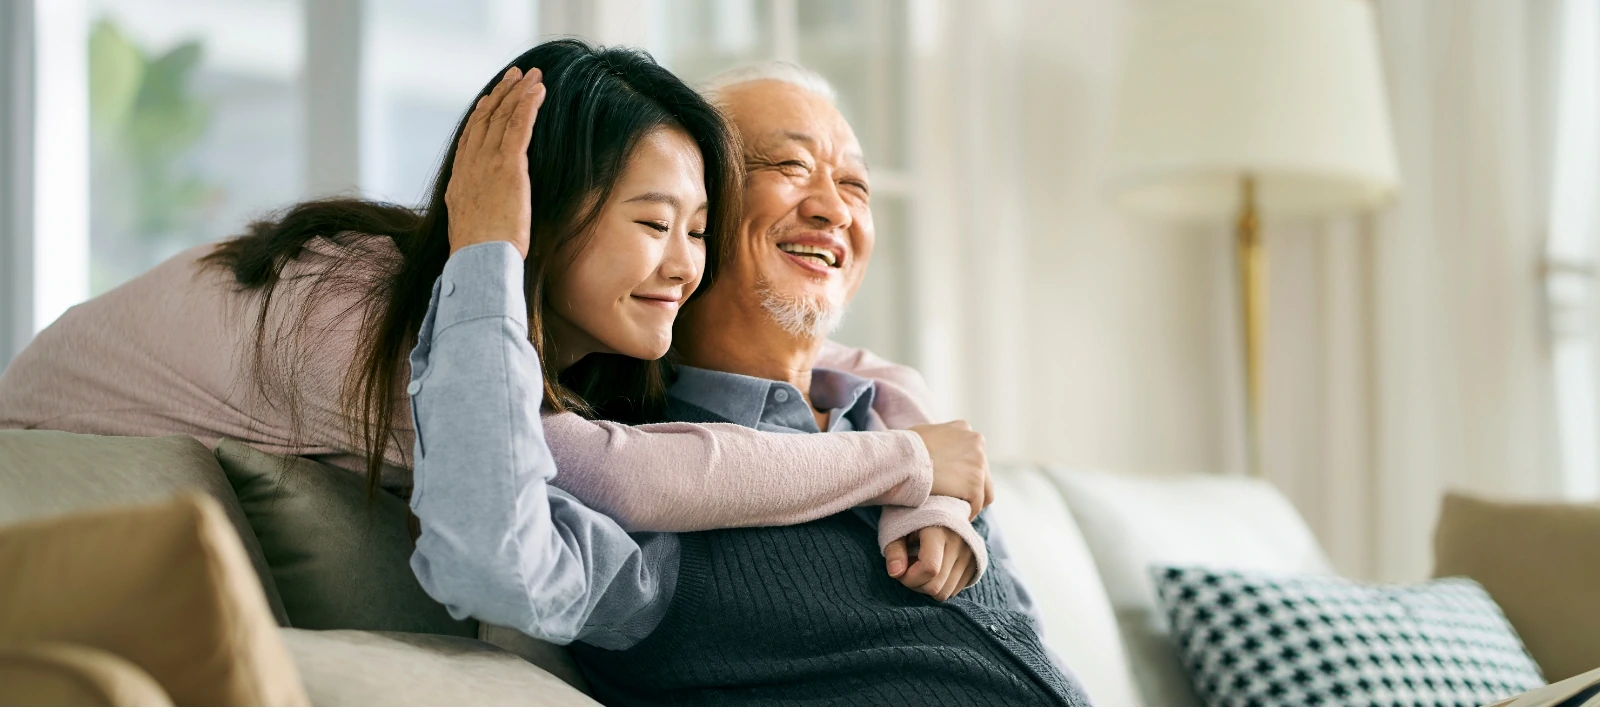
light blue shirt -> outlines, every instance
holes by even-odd
[[[540,417],[543,383],[539,361],[528,339],[522,258],[508,242],[467,246],[451,256],[434,287],[432,301],[410,359],[412,378],[408,388],[417,429],[411,507],[422,527],[410,565],[425,590],[458,618],[471,616],[562,645],[580,639],[605,648],[621,648],[633,642],[622,632],[643,615],[663,612],[672,580],[660,571],[677,565],[656,562],[660,554],[674,551],[672,543],[649,543],[650,553],[611,519],[548,483],[557,474]],[[671,535],[649,534],[646,538],[673,539]]]

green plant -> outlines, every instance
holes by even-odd
[[[185,159],[205,133],[210,121],[210,106],[194,94],[191,84],[202,58],[202,44],[197,41],[185,41],[158,55],[135,45],[109,18],[95,22],[89,40],[90,117],[94,170],[93,181],[95,230],[110,238],[125,240],[131,236],[149,252],[170,241],[192,241],[191,234],[209,205],[215,202],[220,192],[205,180]]]

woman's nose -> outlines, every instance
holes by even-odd
[[[664,255],[660,270],[663,277],[678,282],[691,282],[698,278],[704,256],[703,249],[697,248],[690,236],[685,232],[674,235]]]

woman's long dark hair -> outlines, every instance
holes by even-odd
[[[665,400],[665,363],[612,355],[591,355],[558,376],[549,366],[552,344],[545,326],[549,277],[572,262],[639,140],[658,128],[682,129],[697,145],[703,161],[710,211],[706,229],[707,258],[703,286],[708,284],[738,222],[742,165],[736,140],[716,108],[642,51],[625,48],[597,48],[566,38],[542,44],[519,56],[511,66],[542,69],[547,95],[537,117],[528,152],[532,200],[532,228],[525,280],[530,338],[544,365],[544,404],[551,409],[632,422],[651,418]],[[204,261],[230,271],[242,289],[262,291],[254,356],[256,383],[263,395],[283,394],[298,435],[295,381],[296,357],[319,355],[315,348],[292,345],[305,332],[314,302],[336,288],[357,288],[363,305],[358,352],[343,382],[340,403],[356,448],[366,451],[369,492],[378,487],[386,443],[398,443],[393,428],[409,348],[415,342],[436,281],[449,257],[448,216],[444,200],[459,139],[467,118],[462,116],[424,208],[416,209],[349,198],[299,203],[274,218],[251,224],[244,235],[222,243]],[[347,247],[349,261],[369,259],[365,269],[335,267],[312,286],[298,314],[269,332],[269,311],[283,268],[319,235]],[[400,252],[398,261],[380,264],[378,277],[359,277],[357,271],[371,272],[376,251],[358,246],[369,236],[389,237]],[[480,90],[479,97],[489,94],[507,67]],[[270,346],[281,347],[271,362],[266,353]]]

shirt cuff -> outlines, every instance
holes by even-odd
[[[524,262],[515,247],[509,242],[491,242],[464,247],[450,256],[437,283],[438,303],[434,331],[440,332],[454,324],[483,317],[509,317],[527,329],[527,307],[523,284]]]
[[[978,582],[986,571],[989,563],[987,544],[968,520],[971,507],[966,500],[945,496],[929,496],[923,505],[916,507],[903,507],[885,506],[882,511],[878,529],[880,552],[891,542],[932,526],[942,526],[955,532],[972,549],[978,570],[967,587]]]

